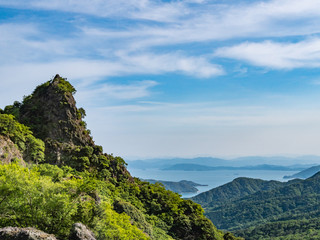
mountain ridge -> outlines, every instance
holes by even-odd
[[[295,179],[288,182],[280,184],[279,186],[269,190],[259,190],[248,195],[237,198],[221,206],[206,207],[206,215],[219,227],[223,229],[234,230],[251,227],[251,226],[264,223],[269,221],[297,219],[309,218],[319,216],[320,213],[318,209],[320,198],[320,172],[305,180]]]

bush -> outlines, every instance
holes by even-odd
[[[36,163],[43,162],[45,157],[44,153],[45,149],[45,146],[43,141],[34,137],[32,133],[28,127],[16,121],[13,115],[7,114],[0,114],[0,134],[9,137],[13,143],[17,145],[19,150],[22,152],[25,160],[30,160]]]

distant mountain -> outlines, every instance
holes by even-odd
[[[198,192],[197,186],[206,186],[208,185],[204,185],[193,182],[192,181],[182,180],[178,182],[168,181],[157,180],[151,179],[145,179],[143,180],[154,184],[155,183],[159,183],[163,184],[166,189],[169,190],[179,193],[194,193]]]
[[[230,161],[218,158],[206,157],[199,157],[197,158],[183,158],[161,159],[153,159],[141,160],[127,161],[129,168],[140,169],[160,169],[165,168],[171,166],[175,164],[199,164],[211,166],[220,166],[224,165],[226,166],[230,165]]]
[[[172,170],[189,171],[207,171],[216,170],[216,168],[214,167],[202,165],[196,164],[177,164],[161,169],[162,170],[168,171]]]
[[[310,177],[314,175],[315,174],[320,171],[320,165],[316,166],[314,166],[306,169],[302,171],[292,175],[288,176],[284,176],[284,179],[297,178],[305,179]]]
[[[297,179],[285,183],[279,184],[279,186],[274,185],[271,189],[264,190],[263,188],[253,193],[246,196],[242,196],[239,194],[230,201],[226,201],[226,204],[206,208],[205,211],[206,216],[217,226],[222,229],[235,230],[242,229],[270,222],[290,220],[296,219],[297,220],[314,218],[320,216],[320,173],[318,173],[313,176],[305,180]],[[242,189],[243,187],[239,185],[239,189]],[[229,192],[229,196],[233,196]],[[249,188],[252,185],[248,184]]]
[[[301,165],[305,166],[307,165],[311,166],[320,164],[320,156],[309,155],[305,155],[305,156],[292,157],[278,156],[272,156],[268,157],[262,156],[252,156],[235,158],[229,161],[233,162],[234,166],[256,165],[259,164],[280,165],[286,166],[291,165]]]
[[[208,157],[186,158],[176,158],[160,159],[162,158],[139,160],[135,160],[127,161],[129,168],[134,169],[160,169],[167,168],[174,165],[179,164],[192,164],[203,165],[213,167],[225,166],[226,167],[240,167],[262,165],[266,165],[289,166],[304,169],[312,166],[320,164],[320,157],[316,156],[303,156],[294,158],[286,157],[266,157],[252,156],[250,157],[245,157],[237,158],[229,160],[218,158]]]
[[[215,167],[197,164],[174,164],[174,165],[160,169],[163,170],[168,171],[172,170],[185,171],[205,171],[226,170],[264,170],[285,171],[297,171],[305,168],[294,166],[285,166],[271,165],[263,164],[265,165],[245,166],[241,167],[223,166],[217,166]]]
[[[233,201],[262,190],[271,190],[285,185],[286,183],[281,182],[277,181],[266,181],[264,180],[241,177],[221,186],[202,193],[196,196],[191,198],[194,201],[200,204],[205,208],[210,207],[215,207],[223,205],[227,202],[231,202]]]

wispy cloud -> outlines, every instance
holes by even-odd
[[[286,42],[282,43],[270,41],[264,41],[259,43],[247,42],[237,45],[229,47],[224,47],[220,48],[215,51],[215,56],[235,59],[245,61],[251,64],[258,66],[279,69],[308,68],[320,67],[320,38],[314,38],[312,39],[298,42],[294,43]]]
[[[57,0],[31,0],[25,1],[13,0],[11,1],[1,0],[0,4],[11,7],[17,7],[30,9],[40,9],[62,11],[79,13],[93,15],[103,17],[121,17],[150,20],[167,22],[175,19],[179,16],[184,15],[187,10],[183,11],[184,5],[182,2],[167,2],[144,0],[132,0],[128,1],[124,0],[94,0],[89,2],[85,0],[73,0],[69,1]]]
[[[74,40],[60,37],[54,38],[43,33],[36,24],[28,23],[4,23],[0,25],[0,53],[1,51],[0,63],[5,64],[13,63],[14,64],[21,62],[44,61],[44,62],[51,61],[60,57],[60,58],[71,57],[75,55],[77,51],[73,46],[75,45]]]
[[[133,25],[132,29],[127,29],[133,34],[139,34],[142,38],[141,31],[145,32],[145,35],[152,35],[155,42],[165,42],[166,44],[184,42],[217,40],[234,38],[239,37],[283,36],[316,33],[319,31],[320,11],[319,2],[316,0],[307,0],[302,2],[298,0],[286,0],[258,1],[255,3],[243,1],[227,3],[226,1],[171,1],[133,0],[129,1],[121,0],[97,0],[88,2],[84,0],[73,1],[53,0],[30,0],[26,1],[12,0],[0,0],[0,5],[32,9],[36,8],[41,9],[89,14],[107,18],[112,17],[120,19],[130,19],[137,20],[142,19],[151,20],[164,24],[155,25],[148,22],[139,22]],[[112,32],[119,37],[124,35],[123,31]],[[300,24],[292,24],[298,22],[299,20]]]
[[[147,80],[142,81],[133,82],[126,84],[122,84],[102,83],[93,85],[86,83],[85,86],[78,87],[77,99],[84,102],[89,98],[91,105],[96,106],[102,106],[107,103],[111,104],[114,100],[118,101],[125,100],[131,100],[140,99],[151,95],[151,88],[152,88],[159,84],[155,81]]]
[[[91,14],[105,18],[133,19],[137,21],[120,30],[101,25],[97,26],[88,23],[81,26],[74,26],[77,31],[77,38],[48,36],[35,25],[15,24],[4,24],[0,26],[0,31],[3,41],[0,42],[0,49],[3,55],[0,60],[7,63],[11,61],[22,62],[27,59],[36,62],[43,61],[47,62],[74,61],[73,66],[80,65],[78,58],[87,63],[94,69],[98,69],[96,75],[108,76],[145,73],[158,74],[169,72],[177,72],[202,78],[224,75],[223,67],[213,61],[207,53],[190,54],[189,49],[181,48],[180,52],[169,50],[165,54],[158,51],[155,47],[186,43],[205,42],[246,37],[268,37],[307,34],[320,31],[320,5],[317,1],[309,0],[303,2],[296,0],[290,1],[284,0],[261,2],[250,4],[243,2],[236,4],[229,4],[217,1],[211,3],[206,1],[177,1],[167,2],[146,0],[140,1],[109,0],[107,1],[97,0],[89,2],[82,0],[77,1],[47,0],[12,1],[0,0],[0,5],[21,8],[31,8]],[[289,69],[297,67],[318,67],[317,49],[320,41],[316,38],[298,43],[278,43],[270,41],[266,41],[259,43],[244,43],[230,47],[219,48],[216,52],[216,56],[239,59],[258,66],[265,66],[280,69],[284,68]],[[156,21],[157,25],[142,21],[138,19],[145,19]],[[8,47],[8,42],[15,45],[15,51]],[[299,21],[311,24],[290,24]],[[99,61],[91,61],[92,56],[98,57]]]

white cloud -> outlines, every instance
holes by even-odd
[[[1,54],[0,59],[0,63],[4,64],[21,62],[42,61],[46,61],[55,59],[58,57],[69,57],[75,54],[75,50],[73,46],[75,45],[73,40],[60,37],[56,39],[52,38],[48,36],[40,30],[37,26],[33,24],[23,23],[19,24],[5,23],[0,25],[0,50]]]
[[[223,68],[218,65],[210,63],[205,57],[189,57],[174,53],[170,53],[168,54],[148,54],[126,55],[120,54],[119,56],[121,60],[129,65],[133,65],[136,69],[142,73],[151,73],[174,72],[179,72],[197,77],[209,77],[223,75],[224,73]]]
[[[279,69],[308,68],[315,68],[320,67],[320,38],[313,38],[313,39],[302,41],[295,43],[287,43],[289,42],[282,43],[269,41],[265,41],[258,43],[247,42],[237,45],[229,47],[224,47],[220,48],[215,51],[215,56],[235,59],[245,61],[251,64],[258,66]]]
[[[142,48],[137,52],[131,52],[126,49],[126,43],[120,40],[113,45],[108,43],[108,39],[98,39],[96,36],[92,37],[79,33],[79,37],[75,39],[66,37],[54,36],[48,35],[42,32],[37,25],[27,24],[2,24],[0,27],[1,40],[0,41],[0,61],[3,65],[4,70],[14,68],[22,69],[40,67],[49,71],[53,68],[62,73],[66,73],[70,78],[87,77],[101,77],[125,75],[130,74],[160,74],[170,72],[177,72],[201,78],[205,78],[224,74],[222,67],[209,61],[208,56],[188,56],[182,52],[154,53],[150,50],[146,51]],[[87,53],[93,55],[98,54],[99,60],[94,60],[88,59]],[[77,69],[77,71],[70,70],[73,68]],[[24,75],[22,72],[17,75]],[[40,64],[36,63],[43,62]]]
[[[76,82],[86,81],[92,84],[98,80],[113,76],[121,76],[133,74],[159,74],[177,72],[190,75],[197,77],[209,77],[223,74],[223,69],[219,66],[208,62],[205,58],[199,57],[187,57],[176,54],[155,55],[147,54],[131,56],[123,55],[111,60],[97,60],[75,59],[67,59],[62,61],[21,63],[20,61],[9,64],[4,64],[0,65],[1,79],[0,98],[0,102],[8,104],[13,101],[21,98],[21,96],[30,94],[35,86],[41,83],[45,80],[58,73]],[[150,87],[155,82],[144,82],[143,86],[130,93],[136,95],[147,94],[143,90],[144,87]],[[113,89],[114,93],[120,98],[120,94],[125,94],[125,88],[109,85],[108,88]],[[14,95],[6,89],[14,89]],[[128,90],[132,90],[132,85]],[[18,89],[15,87],[19,85]]]
[[[123,55],[113,59],[99,60],[73,59],[67,59],[63,61],[59,61],[43,63],[24,63],[22,64],[18,62],[14,64],[0,66],[1,74],[9,80],[10,76],[16,79],[23,79],[26,74],[32,75],[42,73],[58,72],[73,79],[86,78],[106,77],[133,74],[158,74],[172,72],[179,72],[197,77],[209,77],[224,74],[223,69],[219,66],[208,62],[205,58],[199,57],[188,57],[175,54],[161,54],[157,55],[145,53],[145,54],[131,56]]]
[[[128,31],[133,35],[140,35],[143,40],[147,35],[151,45],[179,43],[198,41],[220,40],[240,37],[283,36],[301,35],[315,33],[319,32],[320,14],[320,5],[318,0],[282,0],[247,2],[238,2],[233,1],[229,3],[225,1],[175,1],[167,2],[147,0],[133,0],[129,1],[123,0],[96,0],[92,1],[80,0],[62,1],[64,0],[31,0],[27,1],[11,0],[0,0],[0,5],[25,8],[34,8],[59,11],[75,12],[85,14],[90,14],[102,17],[112,17],[120,19],[127,19],[138,20],[138,25],[134,23],[132,28],[128,27],[128,30],[113,32],[118,37],[127,35]],[[140,22],[141,19],[154,20],[163,24],[150,26],[148,22]],[[111,30],[105,29],[107,32]]]
[[[34,9],[34,8],[38,9],[62,11],[79,13],[93,15],[103,17],[114,17],[142,19],[167,22],[175,20],[179,16],[183,15],[187,9],[183,12],[184,4],[177,2],[169,2],[167,3],[159,1],[143,0],[94,0],[90,1],[84,0],[71,0],[67,1],[59,0],[29,0],[25,1],[15,0],[10,1],[0,0],[1,5],[21,8]]]
[[[83,86],[78,87],[77,98],[79,102],[86,102],[89,98],[91,105],[96,106],[102,106],[106,104],[109,104],[115,100],[117,101],[126,100],[132,100],[147,97],[151,95],[151,91],[150,89],[158,84],[157,82],[149,80],[143,80],[145,81],[133,82],[126,84],[115,84],[107,83],[95,84],[93,87],[90,83],[87,83]],[[90,105],[87,101],[86,105]],[[134,108],[130,110],[131,112]]]
[[[275,1],[262,1],[251,3],[245,3],[241,2],[237,3],[229,4],[224,1],[220,3],[216,1],[212,3],[206,2],[189,5],[188,1],[171,2],[169,7],[168,3],[164,3],[158,2],[156,7],[142,9],[140,7],[141,12],[133,10],[125,14],[117,16],[120,18],[129,18],[135,15],[139,16],[148,15],[154,15],[153,11],[158,12],[162,12],[161,7],[173,9],[172,12],[179,12],[174,19],[165,15],[169,21],[158,19],[163,24],[150,24],[147,22],[134,22],[123,29],[112,29],[101,26],[83,25],[81,28],[85,36],[92,40],[100,38],[109,43],[113,44],[117,43],[130,52],[140,51],[142,49],[148,49],[158,46],[166,46],[189,43],[197,43],[219,41],[229,39],[267,37],[285,37],[290,36],[316,34],[320,32],[320,2],[317,0],[308,0],[302,2],[298,0],[277,0]],[[148,1],[147,5],[149,6],[154,1]]]

